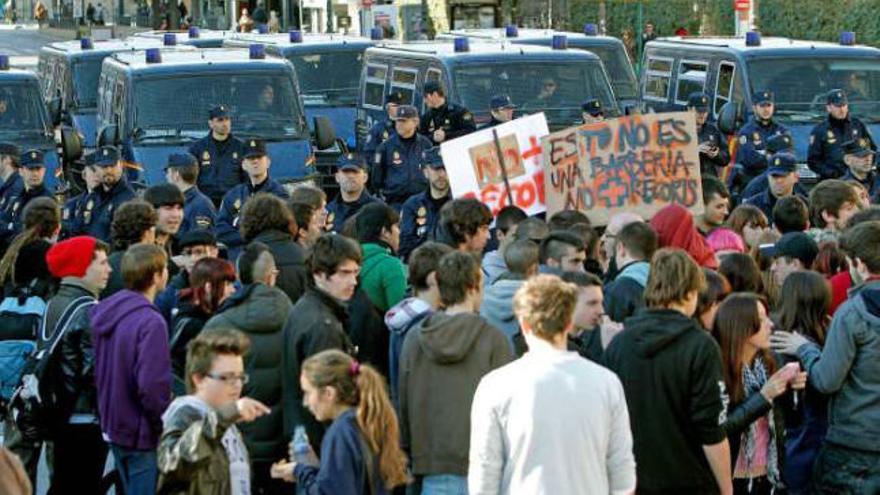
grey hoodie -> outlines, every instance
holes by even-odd
[[[880,280],[875,280],[851,291],[849,298],[837,311],[827,334],[824,350],[813,343],[805,344],[798,349],[798,354],[808,375],[811,385],[820,392],[830,395],[827,441],[841,446],[880,453]]]
[[[486,288],[480,310],[480,314],[489,323],[503,332],[510,342],[511,350],[515,350],[514,338],[520,331],[519,325],[513,309],[513,298],[515,293],[523,284],[525,280],[517,279],[509,279],[501,278]]]
[[[480,379],[489,372],[509,362],[512,358],[510,345],[502,333],[474,313],[450,315],[439,311],[426,318],[421,326],[410,331],[403,346],[399,383],[401,429],[402,445],[411,455],[413,473],[419,475],[450,474],[463,476],[467,474],[470,429],[470,413],[472,400]]]

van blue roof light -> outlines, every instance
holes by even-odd
[[[190,26],[188,30],[188,35],[190,39],[196,39],[200,37],[200,32],[199,27],[195,26]]]
[[[382,40],[384,37],[384,33],[382,28],[380,27],[373,27],[370,32],[370,36],[371,40]]]
[[[855,32],[849,31],[845,31],[840,33],[840,44],[846,46],[851,46],[855,45],[856,37]]]
[[[556,50],[562,50],[567,49],[568,46],[567,41],[567,37],[564,35],[553,35],[552,40],[552,48]]]
[[[514,24],[508,24],[505,28],[505,36],[509,38],[514,38],[518,37],[518,27]]]
[[[265,59],[265,44],[254,43],[249,46],[249,59]]]
[[[459,37],[454,39],[454,52],[469,52],[469,40],[463,37]]]
[[[257,29],[258,33],[261,34],[268,34],[269,30],[268,29],[268,25],[266,24],[258,24]]]
[[[145,60],[147,64],[161,63],[161,52],[159,48],[147,48],[145,54]]]
[[[176,44],[176,34],[174,33],[165,33],[163,36],[163,42],[165,46],[175,46]]]
[[[85,37],[84,37],[80,39],[80,48],[83,50],[89,50],[94,48],[91,38]]]
[[[584,23],[583,31],[586,36],[597,36],[598,34],[598,26],[594,23],[586,23],[585,25]]]
[[[9,70],[10,66],[9,56],[4,54],[3,54],[1,55],[0,56],[0,70]]]
[[[303,41],[303,35],[302,31],[298,30],[290,30],[289,33],[289,41],[292,43],[302,43]]]
[[[746,46],[761,46],[761,36],[759,32],[755,31],[749,31],[746,33],[745,42]]]

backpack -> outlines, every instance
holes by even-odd
[[[39,296],[20,297],[14,296],[5,298],[0,305],[0,418],[4,417],[7,409],[15,390],[19,386],[24,368],[28,357],[35,351],[37,334],[46,308],[46,302]]]
[[[47,392],[44,382],[55,351],[62,338],[66,333],[78,310],[97,304],[96,300],[89,296],[83,296],[74,300],[65,308],[55,326],[51,335],[47,335],[45,317],[41,323],[36,348],[27,356],[22,370],[20,383],[14,392],[10,402],[12,417],[21,434],[26,440],[37,441],[45,438],[51,412],[57,405],[52,394]]]

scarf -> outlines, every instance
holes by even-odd
[[[769,429],[768,450],[766,458],[768,480],[774,488],[782,487],[781,477],[779,471],[777,446],[775,440],[776,427],[772,409],[766,416]],[[758,356],[751,367],[743,366],[743,385],[746,397],[759,393],[768,380],[768,371],[762,357]],[[755,458],[757,453],[758,420],[755,420],[742,435],[739,457],[744,457],[747,470]],[[751,489],[751,476],[748,488]]]

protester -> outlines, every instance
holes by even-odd
[[[293,215],[297,228],[297,233],[295,237],[296,242],[304,249],[309,249],[324,231],[325,214],[323,208],[317,208],[307,202],[291,201],[287,204]]]
[[[190,274],[195,264],[203,258],[215,258],[219,256],[220,250],[213,232],[204,230],[192,230],[181,235],[176,244],[180,254],[174,257],[174,261],[180,268],[177,274],[171,277],[165,289],[158,294],[154,302],[171,326],[172,319],[179,309],[179,293],[190,286]],[[181,364],[185,356],[185,347],[181,358]]]
[[[187,345],[186,372],[187,388],[190,394],[174,399],[163,416],[163,431],[158,450],[159,482],[159,494],[187,494],[194,493],[212,495],[251,493],[251,478],[248,453],[243,438],[234,423],[249,423],[269,413],[270,408],[258,401],[247,397],[241,398],[242,390],[250,376],[244,372],[244,357],[249,349],[249,341],[240,331],[228,329],[210,332],[197,337]]]
[[[504,251],[504,260],[508,270],[503,274],[492,284],[485,288],[482,302],[480,308],[480,315],[490,324],[503,332],[510,342],[512,352],[518,356],[523,354],[526,350],[516,315],[514,314],[513,297],[517,291],[527,280],[538,273],[539,259],[539,247],[529,240],[520,240],[509,244]]]
[[[513,232],[513,240],[529,240],[540,246],[540,245],[550,234],[550,229],[547,223],[539,218],[533,217],[527,217],[519,222],[516,229]]]
[[[332,421],[323,440],[320,467],[296,462],[280,462],[272,467],[272,475],[297,482],[298,491],[305,494],[387,495],[408,481],[405,456],[399,446],[399,425],[392,406],[388,398],[383,377],[370,365],[362,365],[340,350],[326,350],[307,359],[303,364],[300,382],[304,392],[304,401],[314,417],[321,421]]]
[[[618,274],[619,270],[614,259],[616,252],[616,235],[629,223],[645,221],[638,215],[631,212],[621,212],[611,217],[600,240],[601,253],[603,257],[601,261],[605,275],[604,282],[611,282]]]
[[[527,214],[521,209],[513,205],[507,205],[499,211],[495,218],[495,234],[498,244],[498,249],[487,252],[483,257],[482,264],[485,279],[485,283],[487,287],[493,284],[508,268],[504,262],[503,251],[509,244],[515,240],[515,236],[518,224],[528,218]]]
[[[446,204],[441,210],[440,227],[445,235],[444,241],[457,250],[464,252],[470,252],[480,257],[489,239],[489,228],[493,218],[489,208],[477,199],[470,198],[466,199],[455,199]]]
[[[406,272],[403,263],[395,255],[400,249],[400,215],[390,206],[378,202],[364,206],[356,217],[357,238],[361,245],[363,259],[359,279],[361,288],[379,311],[383,314],[403,299],[406,294]]]
[[[22,216],[24,229],[13,240],[0,261],[0,289],[5,297],[29,297],[33,294],[46,300],[54,288],[51,274],[45,260],[45,255],[57,238],[61,225],[61,214],[57,204],[52,198],[35,198],[26,206]]]
[[[748,292],[760,294],[765,293],[761,272],[753,257],[740,253],[733,253],[723,258],[718,271],[728,282],[730,286],[730,292]]]
[[[173,245],[175,238],[179,231],[183,221],[183,208],[185,200],[183,193],[175,186],[171,184],[159,184],[149,188],[144,192],[143,199],[154,207],[157,214],[156,233],[154,242],[165,250],[166,254],[171,262],[174,250]],[[169,271],[172,276],[177,273],[178,268],[175,264],[169,263]]]
[[[679,248],[685,251],[701,266],[716,269],[718,265],[718,261],[711,249],[707,246],[704,238],[700,235],[695,226],[693,217],[689,211],[679,204],[672,203],[658,211],[651,220],[650,224],[657,233],[659,247]]]
[[[809,270],[818,254],[818,247],[811,237],[802,232],[794,232],[783,235],[775,244],[773,250],[773,262],[771,269],[776,287],[782,287],[787,276],[793,272]]]
[[[705,283],[701,269],[685,251],[663,248],[654,255],[645,293],[647,308],[627,320],[622,331],[605,350],[603,361],[621,380],[626,396],[633,435],[639,493],[732,493],[729,446],[724,428],[725,412],[721,357],[717,344],[693,319],[699,293]]]
[[[121,269],[121,262],[124,254],[129,247],[137,243],[154,244],[156,233],[156,226],[158,219],[158,215],[154,207],[145,201],[139,200],[133,200],[123,204],[114,214],[111,226],[111,251],[109,262],[112,269],[111,275],[106,288],[101,292],[101,299],[106,299],[125,287]]]
[[[643,222],[638,221],[627,224],[619,231],[614,242],[615,250],[613,257],[614,263],[618,270],[618,274],[605,287],[605,311],[611,320],[620,323],[644,306],[643,294],[650,271],[650,260],[657,248],[657,235],[649,225]]]
[[[739,205],[732,211],[727,220],[726,225],[737,234],[741,236],[746,245],[750,250],[758,247],[760,237],[769,227],[768,219],[760,209],[752,205]]]
[[[716,177],[712,176],[707,176],[702,178],[702,192],[704,208],[704,212],[696,217],[696,225],[698,230],[704,237],[709,235],[713,230],[724,224],[724,222],[730,211],[730,194],[722,181]]]
[[[159,246],[147,244],[135,244],[128,249],[122,258],[121,269],[126,288],[103,300],[90,311],[95,358],[95,381],[98,392],[98,405],[101,429],[110,446],[126,495],[155,494],[157,477],[156,450],[162,430],[161,416],[169,404],[171,396],[171,368],[166,323],[151,301],[165,285],[168,277],[166,255]]]
[[[798,196],[788,196],[777,201],[772,212],[772,217],[774,229],[781,235],[791,232],[805,232],[810,226],[809,208],[805,200]]]
[[[859,210],[859,200],[858,196],[852,187],[843,181],[834,179],[828,179],[819,183],[811,190],[809,200],[811,224],[815,227],[808,232],[817,244],[827,240],[836,241],[840,234],[846,227],[848,220]]]
[[[706,281],[705,285],[699,293],[697,305],[694,316],[698,321],[704,330],[709,331],[713,328],[719,305],[731,292],[731,287],[726,277],[718,272],[704,267],[703,271]]]
[[[586,259],[586,251],[582,239],[573,233],[566,231],[557,231],[552,233],[541,242],[539,255],[540,267],[541,272],[559,275],[568,271],[574,271],[585,272],[584,265]]]
[[[587,489],[601,493],[632,493],[636,485],[636,472],[632,449],[632,438],[624,393],[619,380],[612,372],[566,351],[568,335],[574,328],[573,316],[577,299],[577,288],[553,276],[541,275],[524,283],[514,297],[515,312],[530,349],[525,356],[484,376],[476,390],[471,411],[468,493],[475,495],[533,493],[575,494]]]
[[[706,238],[706,242],[709,248],[714,251],[717,258],[722,261],[725,256],[735,253],[746,253],[746,247],[744,242],[741,237],[732,230],[725,227],[720,227],[713,230]]]

